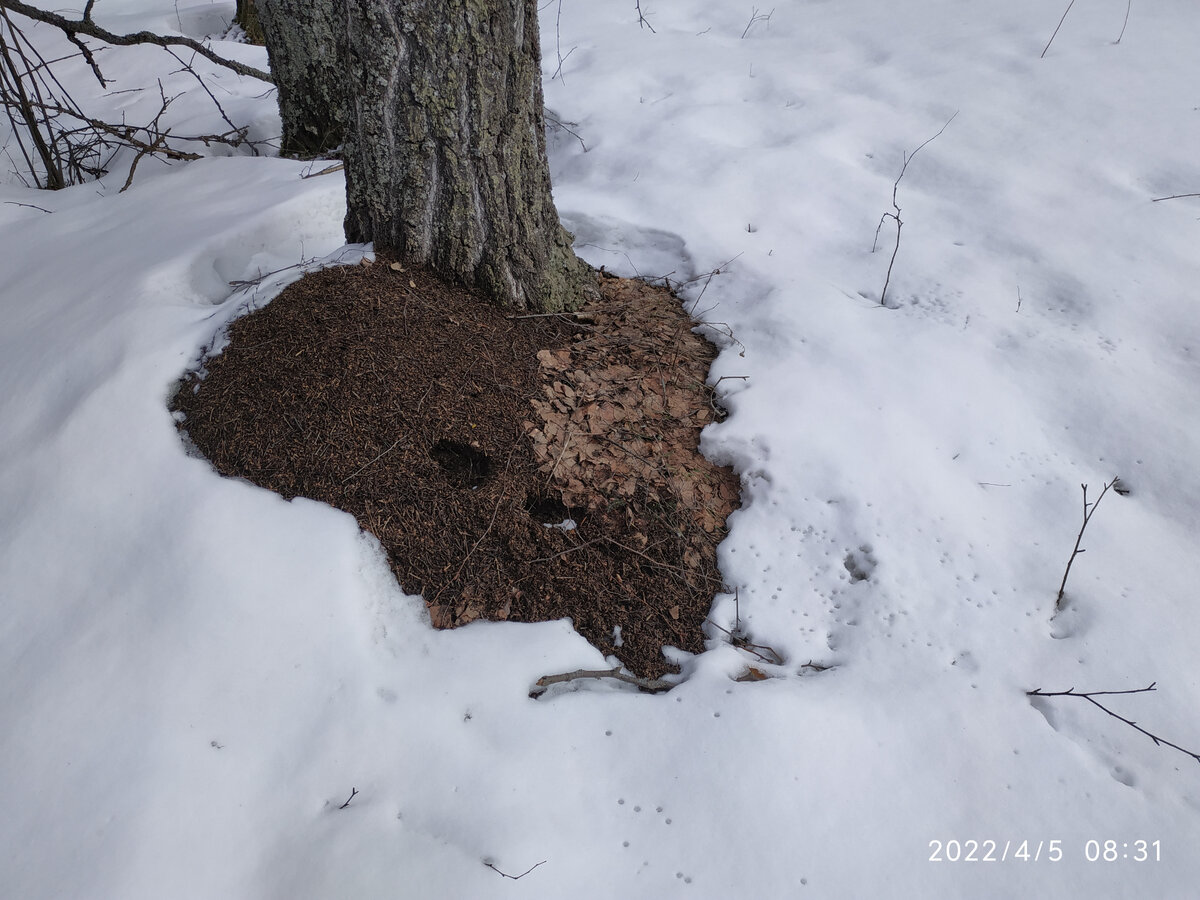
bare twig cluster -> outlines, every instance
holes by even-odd
[[[578,126],[577,122],[564,122],[548,112],[544,112],[545,119],[554,128],[560,129],[573,136],[580,144],[584,153],[588,152],[588,147],[581,136],[569,126],[573,125]]]
[[[1163,738],[1139,726],[1136,721],[1123,717],[1097,701],[1095,697],[1104,696],[1147,693],[1156,691],[1156,682],[1152,682],[1148,687],[1137,689],[1114,691],[1078,692],[1072,687],[1066,691],[1050,692],[1037,689],[1026,692],[1027,696],[1044,697],[1074,697],[1086,700],[1110,716],[1124,723],[1152,740],[1156,746],[1165,746],[1176,750],[1200,762],[1200,753],[1189,750]]]
[[[562,51],[561,36],[561,26],[562,0],[558,0],[555,24],[555,40],[557,60],[557,67],[550,79],[559,78],[565,85],[565,77],[562,71],[564,63],[569,56],[574,52],[577,47],[573,47],[564,55]]]
[[[880,298],[880,306],[886,306],[886,298],[892,272],[899,248],[903,222],[900,217],[901,209],[898,204],[897,196],[899,184],[913,158],[926,146],[942,134],[957,115],[957,110],[947,121],[938,132],[918,146],[912,153],[905,154],[902,167],[898,176],[893,185],[892,202],[893,211],[886,212],[882,215],[876,230],[871,253],[875,252],[878,246],[880,232],[885,221],[890,218],[895,222],[896,230],[895,243]]]
[[[36,186],[40,188],[56,189],[103,174],[112,154],[94,130],[79,126],[82,115],[44,58],[12,21],[6,10],[0,7],[0,101],[10,125],[17,149]]]
[[[1086,551],[1080,547],[1083,535],[1090,520],[1103,498],[1110,488],[1114,489],[1118,494],[1129,492],[1121,486],[1119,477],[1114,477],[1112,481],[1105,484],[1099,496],[1093,504],[1087,500],[1088,485],[1081,484],[1083,499],[1083,518],[1073,551],[1068,561],[1056,598],[1056,610],[1062,610],[1066,584],[1073,563],[1076,557]]]
[[[60,29],[68,39],[79,48],[104,87],[107,82],[94,64],[89,48],[80,40],[80,35],[92,37],[111,45],[129,46],[139,44],[151,44],[163,47],[179,46],[186,47],[215,63],[238,73],[273,84],[274,80],[269,73],[221,56],[206,45],[193,39],[182,36],[165,36],[146,31],[127,34],[116,34],[97,25],[92,19],[92,9],[96,0],[88,0],[81,18],[76,20],[32,6],[18,0],[0,0],[0,9],[13,11],[31,19],[48,24]]]
[[[766,23],[769,27],[770,20],[774,12],[774,7],[768,13],[761,13],[757,7],[754,7],[750,18],[741,36],[744,39],[754,25],[760,22]]]
[[[710,618],[708,622],[727,636],[731,645],[743,650],[757,658],[760,662],[774,666],[782,666],[786,662],[783,656],[772,647],[752,642],[736,623],[733,632],[721,626]]]
[[[654,34],[655,30],[643,13],[641,6],[641,0],[635,0],[635,6],[638,17],[639,26],[643,28],[647,28]]]
[[[54,14],[32,16],[23,4],[0,0],[0,102],[10,124],[22,168],[36,188],[57,189],[105,176],[120,150],[132,150],[134,155],[122,191],[131,185],[138,164],[148,155],[176,161],[198,159],[200,154],[184,147],[188,144],[247,146],[257,155],[258,147],[248,137],[248,128],[236,126],[206,83],[190,62],[162,44],[181,67],[175,72],[191,74],[212,101],[229,129],[218,134],[173,135],[162,119],[176,96],[168,96],[159,80],[160,105],[156,114],[145,124],[105,121],[85,113],[56,75],[53,66],[72,58],[82,58],[102,86],[108,85],[94,53],[81,41],[77,32],[60,25],[80,54],[47,61],[10,17],[9,9],[58,25]],[[79,23],[90,28],[91,1]]]
[[[1062,26],[1066,18],[1074,4],[1075,0],[1070,0],[1056,27],[1044,48],[1039,58],[1044,58],[1052,43]],[[1127,28],[1131,10],[1132,0],[1127,0],[1127,7],[1119,37],[1112,43],[1119,45]]]

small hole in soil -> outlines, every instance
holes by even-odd
[[[559,498],[536,496],[531,495],[526,499],[525,508],[528,514],[535,520],[545,525],[557,526],[569,520],[577,522],[583,518],[583,510],[568,507]]]
[[[476,488],[483,484],[491,473],[491,462],[487,455],[480,450],[464,443],[442,439],[431,448],[430,455],[439,465],[452,483],[460,487]]]

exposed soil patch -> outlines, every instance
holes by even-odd
[[[702,623],[721,584],[715,550],[738,498],[736,474],[714,466],[696,452],[700,429],[720,414],[704,381],[716,350],[696,333],[677,299],[661,287],[601,276],[601,298],[573,316],[513,317],[424,271],[403,269],[382,257],[371,265],[328,269],[302,278],[262,310],[233,323],[225,351],[206,362],[207,376],[185,378],[173,403],[186,416],[180,426],[220,473],[246,478],[287,498],[306,496],[347,511],[383,543],[401,587],[424,596],[434,626],[451,627],[477,619],[539,621],[570,617],[579,633],[641,677],[654,678],[671,669],[660,650],[667,644],[695,653],[703,649]]]

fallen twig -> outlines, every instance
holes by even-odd
[[[321,176],[341,171],[345,168],[344,162],[338,162],[316,172],[310,172],[299,176],[303,179],[307,179]]]
[[[10,205],[14,205],[20,207],[32,208],[43,212],[52,214],[53,211],[36,205],[14,201],[4,201],[5,204]]]
[[[75,44],[84,50],[86,59],[91,61],[85,47],[78,38],[79,34],[93,37],[113,45],[153,44],[161,47],[178,46],[188,47],[211,61],[240,74],[249,76],[273,84],[274,80],[270,74],[256,68],[222,57],[200,42],[181,36],[165,36],[146,31],[119,35],[104,29],[92,22],[90,12],[92,4],[88,2],[83,19],[72,20],[53,12],[46,11],[17,0],[0,0],[0,8],[8,9],[35,20],[57,27]],[[105,82],[97,71],[102,86]]]
[[[785,661],[781,654],[769,646],[753,643],[743,636],[723,627],[711,619],[706,619],[709,623],[724,633],[729,637],[732,646],[743,649],[755,656],[763,662],[772,665],[784,665]]]
[[[1141,727],[1137,723],[1114,712],[1093,698],[1100,696],[1147,693],[1156,691],[1156,682],[1152,682],[1148,687],[1138,689],[1115,691],[1076,692],[1073,687],[1067,691],[1049,692],[1036,689],[1026,692],[1027,696],[1048,697],[1075,697],[1084,699],[1110,716],[1119,720],[1152,740],[1156,746],[1166,746],[1176,750],[1200,762],[1200,753],[1193,752],[1148,731]]]
[[[623,672],[619,666],[606,670],[578,670],[571,672],[540,677],[529,695],[535,699],[545,692],[552,685],[587,679],[611,679],[636,686],[639,690],[649,693],[661,693],[669,690],[676,685],[663,679],[648,679]]]
[[[648,28],[653,34],[656,31],[645,17],[641,8],[640,0],[635,0],[635,6],[638,16],[639,26],[641,27]]]
[[[511,875],[504,872],[499,869],[490,861],[484,861],[484,865],[505,878],[513,880],[518,880],[531,872],[548,861],[544,860],[537,863],[519,875]]]

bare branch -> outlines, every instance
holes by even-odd
[[[611,679],[636,686],[639,690],[649,693],[661,693],[669,690],[676,685],[663,679],[648,679],[623,672],[619,666],[608,670],[579,670],[561,674],[544,676],[535,683],[535,688],[530,692],[530,696],[535,699],[540,696],[552,685],[587,679]]]
[[[635,0],[635,7],[638,15],[639,27],[648,28],[653,34],[656,31],[645,17],[641,8],[640,0]]]
[[[246,126],[239,128],[229,117],[205,81],[194,69],[190,61],[186,62],[170,48],[164,48],[166,52],[178,61],[182,67],[180,71],[186,72],[192,75],[212,101],[221,116],[232,132],[240,134],[244,137],[248,130]],[[253,153],[257,157],[258,151],[254,145],[250,144]]]
[[[1159,202],[1176,199],[1185,198],[1191,198],[1200,197],[1200,193],[1186,193],[1154,198],[1151,202]]]
[[[1088,485],[1081,484],[1083,496],[1083,519],[1073,551],[1068,561],[1061,584],[1056,597],[1056,610],[1062,610],[1066,583],[1073,563],[1076,557],[1086,551],[1080,548],[1082,538],[1090,519],[1096,510],[1107,491],[1119,483],[1119,478],[1115,476],[1112,481],[1106,483],[1100,495],[1094,503],[1090,504],[1087,499]]]
[[[545,119],[552,125],[565,131],[576,138],[579,142],[584,152],[588,152],[588,147],[579,134],[573,130],[565,123],[546,112],[544,115]],[[573,122],[569,124],[578,124]]]
[[[1126,30],[1131,10],[1132,0],[1127,0],[1127,8],[1122,28],[1118,37],[1114,43],[1119,45]]]
[[[774,7],[769,13],[761,14],[756,6],[752,10],[752,14],[741,36],[742,40],[746,37],[751,28],[758,22],[766,22],[769,27],[770,20],[774,12]]]
[[[1134,721],[1121,716],[1097,701],[1094,697],[1128,694],[1138,694],[1156,691],[1156,681],[1145,688],[1117,691],[1076,692],[1073,687],[1065,691],[1049,692],[1036,689],[1026,692],[1027,696],[1046,697],[1076,697],[1086,700],[1110,716],[1117,719],[1152,740],[1156,746],[1166,746],[1176,750],[1200,762],[1200,754],[1182,747],[1142,728]]]
[[[200,42],[184,36],[165,36],[146,31],[124,34],[116,34],[98,26],[91,19],[92,2],[87,3],[82,20],[72,20],[53,12],[40,9],[18,0],[0,0],[0,7],[58,28],[75,44],[82,47],[78,38],[80,34],[99,39],[109,44],[125,46],[141,44],[150,44],[162,47],[177,46],[188,47],[211,61],[240,74],[274,84],[274,79],[270,74],[261,70],[221,56]],[[93,65],[103,85],[103,79]]]
[[[310,172],[300,175],[301,179],[308,179],[338,172],[344,170],[345,166],[344,162],[339,162],[330,165],[316,172]]]
[[[1044,58],[1050,46],[1053,41],[1071,9],[1075,1],[1076,0],[1070,0],[1070,1],[1053,33],[1045,46],[1039,58]]]
[[[899,184],[906,172],[907,167],[919,152],[943,133],[958,115],[957,110],[939,130],[936,134],[926,140],[910,153],[904,156],[902,168],[893,186],[892,203],[893,211],[883,213],[875,233],[875,239],[872,246],[872,254],[876,250],[881,229],[885,220],[892,219],[896,225],[896,239],[879,302],[880,306],[886,306],[886,297],[894,264],[897,256],[900,244],[901,230],[904,223],[900,217],[901,209],[898,204],[897,196]]]
[[[519,875],[511,875],[504,872],[499,869],[490,861],[484,861],[484,865],[497,873],[507,879],[518,880],[527,875],[535,869],[547,862],[546,859],[537,863]]]
[[[32,208],[43,212],[52,214],[53,210],[46,209],[42,207],[31,204],[14,201],[3,201],[7,205],[14,205],[20,207]]]

